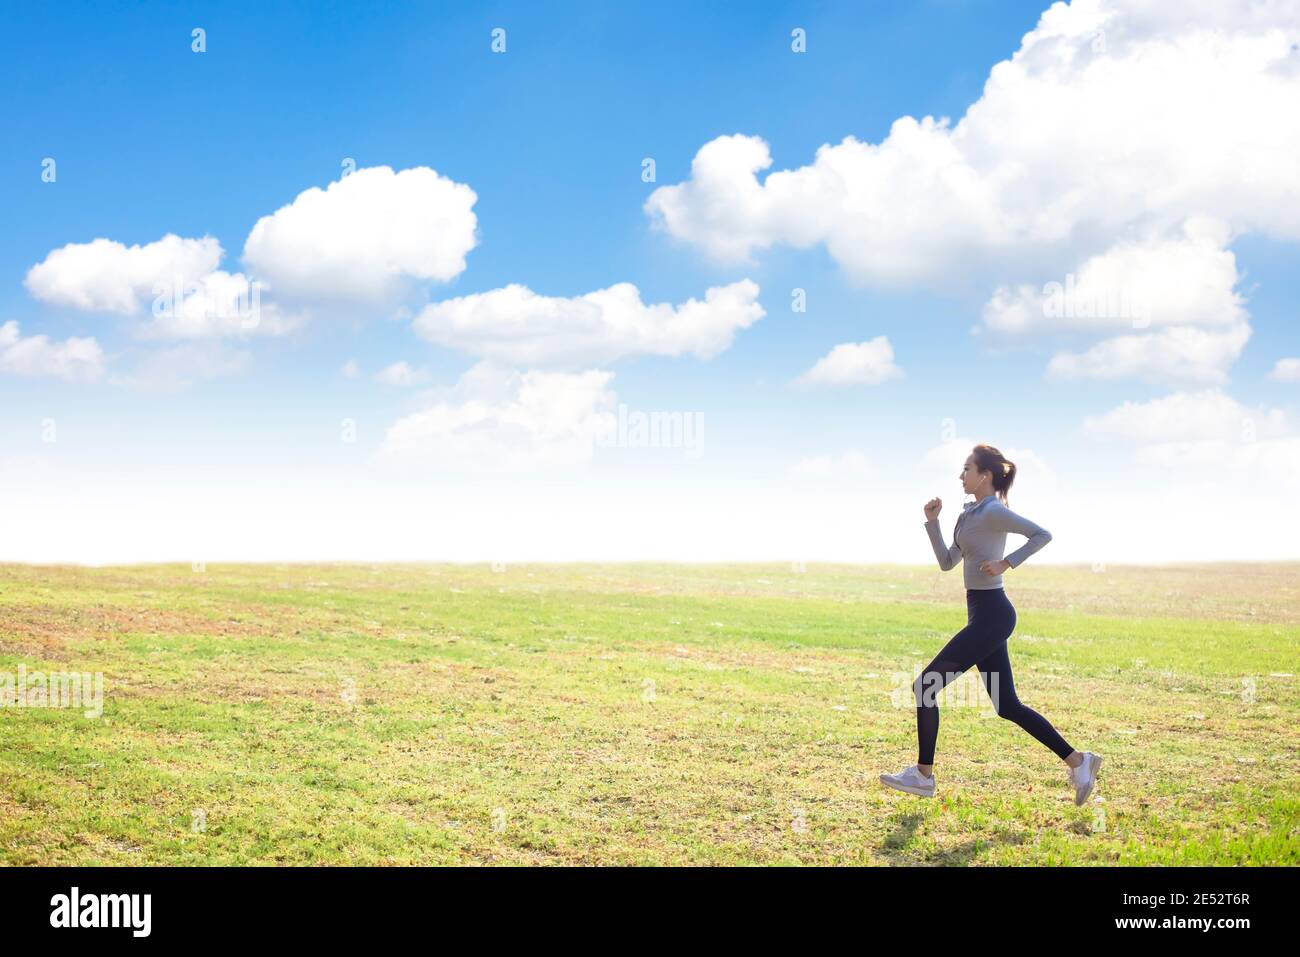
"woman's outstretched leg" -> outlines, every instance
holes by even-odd
[[[1002,641],[997,647],[977,663],[984,684],[999,716],[1014,722],[1068,763],[1075,751],[1056,730],[1049,721],[1040,714],[1022,703],[1016,693],[1009,659],[1008,642]]]

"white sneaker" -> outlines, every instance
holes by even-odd
[[[1083,752],[1083,760],[1078,768],[1071,768],[1067,766],[1067,776],[1071,785],[1076,789],[1075,804],[1080,806],[1085,802],[1092,791],[1102,762],[1102,757],[1091,752]]]
[[[936,783],[933,774],[929,777],[923,776],[916,765],[911,765],[898,774],[880,774],[880,781],[887,786],[910,793],[925,797],[931,797],[935,795]]]

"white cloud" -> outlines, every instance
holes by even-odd
[[[51,341],[44,335],[21,337],[19,324],[12,320],[0,325],[0,372],[29,377],[40,376],[51,376],[71,381],[95,381],[102,375],[104,370],[104,356],[98,343],[94,338],[72,337],[60,342]]]
[[[1300,381],[1300,358],[1291,357],[1279,359],[1270,373],[1270,377],[1281,381]]]
[[[375,375],[375,381],[381,384],[396,387],[409,387],[427,381],[428,377],[427,371],[414,369],[406,361],[402,360],[389,365]]]
[[[1181,392],[1144,403],[1128,402],[1104,415],[1085,419],[1084,431],[1098,438],[1125,442],[1133,448],[1134,463],[1176,471],[1197,471],[1227,484],[1240,494],[1264,499],[1277,497],[1279,490],[1291,488],[1300,465],[1300,436],[1295,435],[1282,409],[1261,407],[1249,408],[1216,389],[1192,393]]]
[[[692,298],[680,305],[643,303],[636,285],[624,282],[574,298],[542,296],[519,284],[430,304],[414,320],[415,331],[427,340],[489,358],[521,365],[607,362],[625,356],[643,354],[674,356],[689,353],[707,359],[730,347],[736,331],[747,328],[766,313],[757,300],[759,286],[747,279],[707,290],[703,301]]]
[[[30,267],[24,284],[32,297],[48,303],[82,310],[133,315],[139,313],[145,300],[153,298],[155,286],[159,284],[186,286],[217,268],[224,253],[216,238],[185,239],[170,233],[155,242],[127,247],[122,243],[100,238],[88,243],[71,243],[50,252],[42,262]]]
[[[465,270],[467,253],[476,245],[475,191],[425,166],[396,171],[387,166],[356,170],[322,190],[314,187],[299,194],[292,203],[257,221],[246,241],[243,260],[257,276],[265,278],[281,296],[315,302],[336,300],[377,301],[406,291],[410,283],[451,280]]]
[[[359,373],[359,367],[357,363],[354,359],[348,359],[341,368],[340,372],[346,378],[353,379],[358,377]]]
[[[876,385],[903,374],[901,369],[894,364],[894,352],[887,338],[882,335],[862,343],[844,343],[837,345],[795,382],[802,385],[844,386],[849,385]]]
[[[225,254],[215,238],[185,239],[169,233],[157,242],[131,247],[102,238],[86,244],[69,244],[51,252],[45,260],[30,269],[24,284],[33,296],[51,304],[82,310],[134,316],[144,315],[146,304],[151,317],[138,331],[144,338],[185,339],[287,335],[305,321],[305,315],[287,313],[268,297],[266,284],[241,273],[230,273],[216,268]]]
[[[1000,285],[983,309],[983,328],[1000,333],[1077,330],[1103,332],[1121,330],[1194,326],[1220,329],[1238,327],[1248,320],[1243,299],[1233,290],[1240,278],[1233,253],[1225,247],[1230,238],[1226,224],[1202,217],[1193,217],[1184,223],[1179,236],[1150,235],[1140,239],[1123,239],[1100,254],[1086,259],[1074,272],[1038,287],[1022,284],[1015,288]]]
[[[726,263],[753,263],[756,252],[782,244],[798,248],[822,245],[852,279],[888,287],[917,285],[955,296],[993,285],[980,331],[1007,333],[1081,331],[1108,336],[1094,345],[1057,351],[1047,374],[1062,378],[1133,378],[1179,384],[1222,384],[1251,334],[1230,243],[1245,232],[1300,240],[1300,114],[1300,3],[1183,3],[1172,0],[1079,0],[1051,5],[1011,59],[994,65],[980,97],[954,127],[948,119],[900,117],[878,145],[850,137],[820,146],[811,164],[775,172],[767,144],[759,136],[723,135],[701,146],[686,181],[656,189],[643,206],[653,225]],[[1043,280],[1065,281],[1074,269],[1083,313],[1052,316]],[[1089,308],[1117,293],[1145,302],[1151,312],[1140,321],[1121,308]]]
[[[1285,414],[1280,408],[1248,408],[1218,389],[1207,389],[1197,392],[1179,392],[1147,402],[1127,402],[1103,415],[1085,417],[1083,431],[1096,438],[1123,441],[1139,445],[1213,441],[1231,442],[1283,436],[1289,430]]]
[[[198,382],[241,374],[247,370],[250,360],[249,352],[236,350],[218,342],[192,342],[150,351],[143,356],[130,373],[111,377],[112,384],[141,391],[168,392],[190,387]]]
[[[1248,496],[1276,494],[1279,489],[1294,485],[1294,479],[1300,466],[1300,437],[1286,436],[1277,438],[1248,440],[1212,439],[1162,442],[1136,447],[1133,451],[1134,464],[1154,467],[1173,472],[1198,472],[1227,483],[1234,493]]]
[[[1196,216],[1184,223],[1179,237],[1153,235],[1119,241],[1108,250],[1084,261],[1075,272],[1041,286],[999,286],[983,309],[983,324],[972,331],[1008,335],[1071,331],[1112,333],[1125,330],[1080,352],[1060,351],[1049,362],[1047,374],[1055,378],[1136,379],[1222,385],[1251,335],[1249,316],[1235,287],[1240,279],[1232,252],[1225,247],[1230,235],[1225,223]]]
[[[216,270],[183,287],[161,293],[154,298],[151,308],[153,319],[140,331],[145,338],[194,339],[226,337],[283,336],[299,328],[307,320],[304,314],[288,314],[275,302],[267,298],[263,284],[242,274]]]
[[[1134,452],[1134,463],[1172,470],[1202,469],[1222,476],[1249,472],[1254,479],[1293,481],[1300,464],[1300,438],[1285,437],[1274,439],[1247,441],[1208,440],[1158,443],[1137,448]]]
[[[1240,355],[1251,334],[1250,325],[1243,323],[1224,331],[1214,331],[1184,327],[1174,327],[1149,335],[1128,335],[1108,339],[1081,353],[1060,352],[1053,356],[1046,370],[1049,376],[1064,379],[1084,378],[1101,379],[1139,378],[1149,382],[1168,381],[1202,384],[1224,384],[1227,380],[1227,369]]]
[[[606,388],[614,374],[598,370],[570,373],[532,371],[518,372],[480,363],[464,374],[455,388],[423,410],[401,418],[387,429],[377,454],[378,461],[392,464],[425,466],[447,471],[490,472],[516,472],[580,466],[591,461],[597,438],[614,427],[614,393]]]
[[[1079,0],[1051,5],[1012,58],[993,67],[981,95],[954,128],[947,119],[900,117],[879,145],[848,138],[820,147],[810,165],[756,176],[773,164],[767,144],[757,136],[722,136],[700,147],[686,182],[656,188],[644,205],[655,226],[725,262],[752,262],[754,252],[780,243],[801,248],[821,243],[850,276],[883,285],[926,283],[951,289],[964,279],[1054,274],[1112,245],[1132,225],[1170,232],[1190,216],[1209,215],[1229,223],[1234,233],[1255,231],[1288,240],[1300,236],[1300,112],[1300,57],[1297,3],[1186,3],[1167,0]]]

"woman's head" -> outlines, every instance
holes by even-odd
[[[1006,459],[996,447],[981,443],[975,446],[972,452],[965,461],[961,477],[966,494],[982,495],[991,492],[998,495],[1004,504],[1007,504],[1007,495],[1016,475],[1016,465]]]

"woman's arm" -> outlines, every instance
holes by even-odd
[[[952,569],[961,559],[960,548],[954,543],[950,548],[944,545],[939,525],[937,519],[930,519],[925,522],[925,527],[931,541],[940,569],[946,571]]]
[[[1053,538],[1050,532],[999,503],[999,507],[994,511],[998,530],[1026,536],[1028,540],[1019,548],[1003,558],[1011,568],[1016,568],[1027,558],[1045,546]]]

